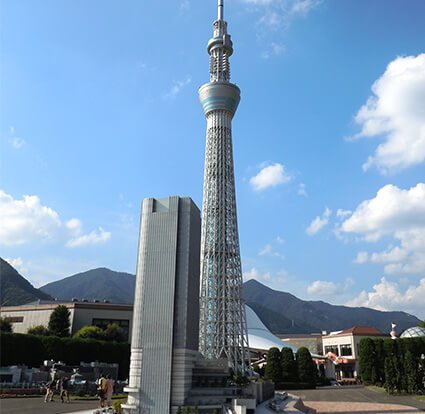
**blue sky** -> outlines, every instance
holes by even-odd
[[[404,310],[425,318],[425,37],[424,1],[373,0],[366,2],[343,0],[226,0],[225,13],[235,50],[231,60],[233,81],[242,89],[242,100],[233,122],[234,154],[241,252],[245,279],[254,278],[273,288],[290,292],[302,298],[387,309]],[[135,272],[140,202],[146,197],[189,196],[201,207],[205,136],[205,121],[197,97],[197,88],[208,81],[208,56],[206,50],[216,12],[215,1],[56,1],[4,0],[1,8],[1,113],[0,252],[36,286],[101,265],[119,271]]]

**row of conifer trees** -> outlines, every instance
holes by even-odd
[[[360,341],[359,348],[359,377],[363,384],[382,386],[390,393],[408,393],[413,394],[425,391],[425,338],[400,338],[395,340],[391,339],[378,339],[364,338]]]
[[[293,352],[291,348],[285,347],[281,351],[277,348],[271,348],[268,352],[266,369],[265,367],[264,377],[273,381],[278,388],[281,385],[288,389],[290,384],[305,385],[305,387],[314,388],[316,384],[317,374],[317,370],[316,365],[313,361],[310,353],[308,349],[304,347],[299,348],[294,356]]]

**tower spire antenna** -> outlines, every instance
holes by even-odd
[[[224,9],[224,0],[218,0],[218,20],[224,20],[224,15],[223,17]]]
[[[230,367],[234,374],[245,376],[249,371],[249,349],[245,307],[242,295],[242,273],[237,220],[231,122],[240,100],[240,89],[230,81],[230,64],[229,59],[233,52],[231,37],[227,32],[227,24],[224,18],[224,0],[218,0],[218,18],[213,24],[213,37],[209,40],[207,48],[210,58],[210,81],[199,88],[199,97],[207,122],[203,201],[202,213],[201,252],[200,324],[199,343],[201,353],[208,359],[227,358]]]

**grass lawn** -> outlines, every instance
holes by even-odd
[[[84,400],[90,401],[91,400],[98,400],[98,397],[96,396],[90,396],[86,395],[88,396],[71,396],[72,399],[83,401]],[[123,393],[121,394],[114,394],[112,397],[113,400],[120,399],[125,399],[127,398],[127,394],[123,394]]]
[[[380,393],[382,394],[386,394],[386,392],[385,388],[372,385],[373,386],[366,386],[366,388],[374,392]]]
[[[385,394],[386,392],[384,388],[383,387],[373,386],[366,386],[366,388],[374,392]],[[407,395],[406,393],[406,396],[409,396],[416,400],[425,402],[425,395]]]

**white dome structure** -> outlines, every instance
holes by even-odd
[[[422,327],[417,326],[406,329],[400,336],[402,338],[410,338],[421,337],[425,337],[425,328],[423,327]]]
[[[288,347],[292,349],[294,353],[298,350],[295,346],[291,345],[272,334],[259,318],[257,315],[249,306],[245,305],[247,324],[249,347],[251,350],[262,351],[268,351],[271,347],[276,347],[280,349],[284,347]]]

